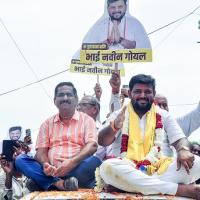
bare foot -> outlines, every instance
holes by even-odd
[[[188,185],[180,184],[179,183],[178,188],[176,195],[179,196],[188,197],[193,198],[197,200],[200,200],[200,186],[198,185],[192,184]]]

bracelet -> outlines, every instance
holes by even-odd
[[[113,119],[110,123],[110,126],[114,132],[116,132],[120,130],[120,128],[115,128],[114,120]]]
[[[12,188],[8,189],[9,188],[4,188],[4,191],[12,191]]]

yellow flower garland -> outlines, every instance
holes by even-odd
[[[152,157],[155,161],[154,162],[150,161],[152,165],[147,165],[147,175],[151,175],[156,172],[160,175],[161,174],[165,172],[172,161],[172,158],[162,156],[161,152],[157,157],[155,153],[153,153],[157,148],[157,146],[155,146],[156,134],[156,107],[153,103],[150,110],[147,114],[147,121],[145,130],[144,141],[141,135],[141,132],[139,124],[139,118],[137,114],[135,112],[133,108],[131,102],[128,106],[128,111],[129,115],[126,116],[129,117],[128,124],[128,137],[129,135],[127,153],[125,154],[128,159],[135,161],[139,161],[148,160],[148,158]],[[159,141],[157,142],[161,142],[163,141]],[[159,145],[158,147],[161,148]]]

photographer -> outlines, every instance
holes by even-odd
[[[14,165],[15,157],[20,154],[23,153],[27,154],[31,150],[29,146],[31,142],[31,138],[29,134],[24,137],[24,142],[21,141],[22,137],[23,139],[22,132],[22,127],[20,126],[15,126],[10,128],[9,127],[9,131],[8,135],[7,140],[3,140],[3,152],[0,156],[0,200],[16,199],[20,199],[24,194],[28,193],[28,191],[25,186],[27,180],[21,173],[17,172]]]
[[[26,153],[29,151],[29,147],[24,143],[20,141],[17,142],[18,146],[19,147],[13,147],[15,150],[13,155],[13,159],[12,161],[8,161],[8,159],[5,155],[1,154],[0,155],[0,167],[1,165],[0,172],[0,199],[3,200],[15,200],[19,199],[26,194],[29,193],[28,189],[26,188],[26,184],[27,178],[25,177],[15,169],[14,162],[16,156],[22,153]]]

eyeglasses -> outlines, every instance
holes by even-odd
[[[88,103],[90,102],[86,103],[80,103],[77,105],[82,106],[88,106],[86,105],[96,106],[96,104],[92,103]]]
[[[57,92],[56,97],[64,97],[65,95],[70,98],[70,97],[74,97],[74,94],[72,93],[58,93]]]

